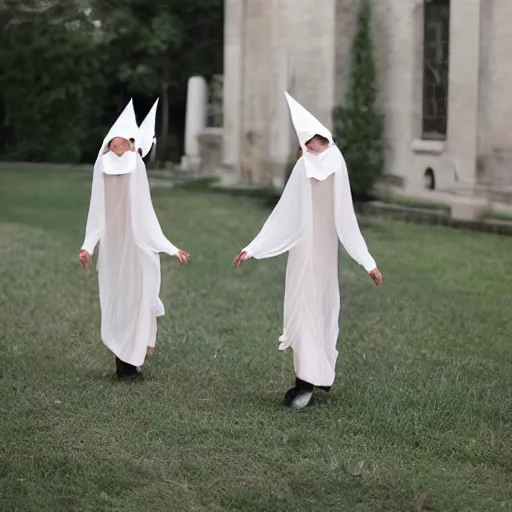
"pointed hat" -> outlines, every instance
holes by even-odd
[[[132,98],[110,129],[104,140],[100,150],[100,154],[103,152],[106,146],[113,138],[118,137],[137,140],[139,137],[139,129],[137,123],[133,105],[133,101]]]
[[[293,124],[295,129],[301,146],[302,146],[315,135],[320,135],[328,139],[332,143],[333,141],[331,132],[323,125],[307,110],[285,91],[285,96],[287,100]]]
[[[155,131],[156,113],[159,101],[158,98],[144,120],[141,124],[139,130],[139,141],[138,139],[139,146],[142,150],[142,157],[144,157],[148,154],[151,149],[152,145],[156,142],[155,137]]]
[[[130,101],[110,129],[104,140],[98,156],[102,158],[103,170],[104,174],[116,175],[127,174],[133,171],[136,166],[136,153],[132,151],[126,152],[123,156],[119,157],[110,151],[103,154],[108,144],[113,138],[120,137],[128,140],[133,139],[136,144],[139,137],[139,131],[133,106],[133,100]]]

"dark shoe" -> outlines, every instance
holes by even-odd
[[[140,375],[140,373],[137,368],[137,367],[130,364],[122,361],[116,355],[116,372],[118,377],[132,377]]]
[[[284,397],[284,405],[287,407],[291,406],[292,403],[295,398],[299,392],[298,388],[294,387],[287,391]]]
[[[291,408],[297,410],[301,410],[307,407],[309,404],[313,395],[313,391],[300,390],[291,403]]]
[[[287,391],[284,398],[284,405],[292,408],[296,410],[300,410],[306,407],[310,402],[313,394],[314,386],[296,377],[296,383],[295,387]]]
[[[323,391],[328,392],[331,390],[331,386],[318,386],[315,388]]]

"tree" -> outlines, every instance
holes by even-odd
[[[8,0],[1,14],[2,28],[0,35],[0,100],[3,112],[2,127],[2,143],[5,156],[11,159],[33,161],[78,162],[92,147],[93,135],[101,110],[101,96],[104,85],[100,71],[102,54],[94,37],[95,27],[77,0],[27,1]]]
[[[175,124],[181,134],[184,122],[187,79],[195,73],[208,77],[222,70],[223,42],[223,0],[4,0],[0,0],[0,132],[0,150],[4,158],[33,161],[89,161],[94,158],[101,140],[112,121],[133,94],[137,105],[149,108],[156,96],[160,97],[161,128],[159,150],[161,158],[165,157],[165,144],[171,120],[179,118]]]
[[[357,23],[357,32],[352,46],[349,83],[344,105],[334,109],[333,115],[335,132],[338,142],[346,160],[350,177],[352,191],[357,199],[367,199],[371,194],[372,189],[376,181],[382,174],[384,166],[384,119],[377,106],[377,88],[371,29],[371,5],[370,0],[361,0]]]
[[[209,77],[222,70],[223,34],[223,0],[182,0],[178,1],[160,0],[95,0],[93,4],[96,15],[102,20],[102,29],[109,46],[109,61],[117,70],[118,79],[129,86],[130,90],[148,97],[160,96],[161,128],[161,142],[158,146],[159,158],[163,159],[166,155],[166,140],[170,123],[169,114],[172,108],[185,104],[186,86],[189,76],[197,73]]]

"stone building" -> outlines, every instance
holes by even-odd
[[[385,115],[387,145],[386,176],[407,195],[420,196],[433,186],[435,194],[447,196],[461,216],[475,215],[487,200],[512,202],[512,103],[509,99],[512,83],[512,0],[373,0],[373,33],[382,111]],[[350,49],[355,32],[359,0],[225,0],[224,98],[222,140],[222,175],[227,182],[235,183],[249,179],[257,183],[281,184],[285,167],[297,147],[283,92],[285,88],[328,127],[332,127],[332,109],[343,102],[349,70]]]

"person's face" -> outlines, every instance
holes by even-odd
[[[306,144],[307,149],[311,152],[314,153],[320,153],[324,151],[327,147],[318,137],[314,136],[313,138],[309,140]]]
[[[121,137],[116,137],[110,142],[109,149],[115,154],[120,157],[127,151],[131,151],[131,145],[130,141]]]

